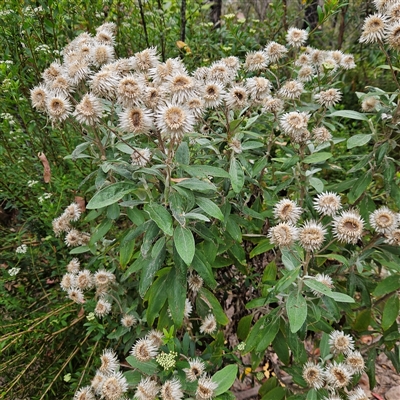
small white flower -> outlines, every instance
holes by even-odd
[[[38,183],[38,181],[34,180],[30,180],[27,182],[27,186],[30,187],[31,187]]]
[[[11,268],[8,272],[10,276],[16,276],[19,272],[21,268],[16,267],[12,267],[14,268]]]
[[[27,252],[27,245],[25,244],[21,244],[23,245],[18,246],[16,250],[16,253],[23,254]]]

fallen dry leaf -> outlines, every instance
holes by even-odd
[[[38,153],[38,156],[43,165],[44,170],[43,173],[43,178],[45,183],[49,183],[51,179],[51,171],[49,163],[45,154],[41,152],[42,153]]]

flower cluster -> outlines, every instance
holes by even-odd
[[[112,349],[105,349],[100,357],[101,365],[97,371],[89,386],[84,387],[80,389],[75,393],[74,400],[94,400],[98,397],[107,400],[119,400],[128,390],[128,384],[126,379],[123,374],[119,371],[120,367],[117,355]]]
[[[357,210],[353,209],[340,211],[342,207],[340,196],[335,193],[329,192],[318,194],[314,200],[314,209],[321,216],[320,221],[312,220],[305,220],[300,228],[295,225],[300,220],[303,210],[298,206],[296,202],[288,199],[283,199],[276,204],[274,208],[274,216],[279,222],[276,226],[272,227],[268,233],[271,243],[281,247],[287,247],[293,245],[296,241],[307,251],[314,252],[319,250],[323,244],[327,233],[327,229],[330,225],[334,237],[341,243],[355,244],[362,238],[365,222],[359,214]],[[393,245],[400,245],[400,220],[399,215],[385,206],[376,210],[370,214],[369,219],[370,226],[379,234],[383,235],[386,243]],[[330,224],[322,225],[321,218],[327,216],[332,217]]]
[[[303,371],[302,375],[308,386],[314,389],[320,389],[324,388],[328,389],[331,394],[331,396],[325,400],[342,399],[337,392],[340,390],[346,388],[348,389],[352,382],[353,377],[362,373],[365,368],[364,360],[360,352],[354,350],[354,341],[351,336],[340,331],[333,331],[330,335],[329,340],[330,350],[334,358],[328,362],[324,366],[321,362],[317,364],[312,361],[308,361],[303,367]],[[368,398],[362,389],[358,387],[348,393],[347,400],[361,400]],[[333,359],[340,355],[340,361]]]
[[[393,0],[391,1],[376,1],[374,2],[377,9],[377,12],[367,17],[364,22],[361,36],[359,40],[362,43],[381,43],[385,42],[394,50],[400,50],[400,24],[399,20],[400,14],[400,1]]]

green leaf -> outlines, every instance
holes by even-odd
[[[397,290],[400,288],[400,275],[396,275],[398,276],[389,276],[380,282],[378,284],[372,294],[376,297],[379,297]]]
[[[213,314],[215,317],[217,322],[222,325],[226,325],[229,321],[221,306],[219,302],[216,298],[210,291],[203,287],[199,290],[198,295],[207,305],[211,305],[211,309]]]
[[[194,256],[195,252],[195,243],[193,235],[190,229],[183,227],[179,225],[175,229],[173,236],[175,246],[179,255],[186,264],[186,265],[190,266]]]
[[[217,281],[216,283],[210,264],[208,262],[206,257],[200,250],[196,249],[194,257],[192,261],[192,266],[195,271],[201,276],[206,284],[213,290],[217,285]]]
[[[275,338],[279,330],[280,320],[277,318],[267,324],[267,328],[263,334],[256,348],[256,352],[264,352],[266,349],[271,343]]]
[[[288,316],[290,327],[291,332],[294,333],[300,329],[304,323],[307,317],[307,305],[306,301],[300,292],[296,292],[292,291],[289,295],[286,302],[286,308]]]
[[[173,236],[173,222],[171,214],[166,210],[164,206],[156,203],[152,203],[144,205],[144,210],[148,213],[150,217],[165,234],[169,236]]]
[[[372,137],[372,134],[356,134],[358,135],[351,136],[347,141],[347,149],[353,149],[351,148],[362,146],[368,143]]]
[[[228,217],[226,223],[226,229],[230,236],[237,242],[241,242],[242,240],[242,235],[241,230],[239,226],[232,217],[231,215],[229,216]]]
[[[178,163],[181,164],[188,165],[190,162],[190,156],[189,147],[187,143],[183,141],[182,141],[179,146],[175,154],[175,158]]]
[[[306,400],[318,400],[317,391],[315,389],[311,389],[307,394]]]
[[[179,257],[174,257],[174,266],[172,267],[167,279],[167,292],[169,309],[176,328],[179,329],[182,324],[185,306],[186,294],[186,284],[187,286],[186,277],[186,268],[182,261],[176,259]]]
[[[285,395],[285,391],[282,387],[278,386],[279,387],[276,387],[269,392],[264,395],[261,400],[279,400],[283,399]]]
[[[207,198],[203,197],[196,197],[196,204],[206,213],[212,217],[213,217],[221,221],[225,220],[224,219],[224,216],[221,211],[220,209],[214,202]]]
[[[150,259],[146,259],[143,261],[148,263],[142,270],[141,277],[139,283],[139,293],[141,297],[143,297],[151,284],[155,274],[159,269],[162,265],[164,261],[166,251],[165,246],[165,237],[160,237],[153,247]]]
[[[319,179],[315,177],[311,177],[309,181],[310,185],[318,192],[316,193],[321,193],[324,189],[324,183]]]
[[[328,115],[325,116],[328,117],[342,117],[351,119],[367,121],[368,120],[367,116],[359,112],[350,110],[337,110],[339,111],[335,111]]]
[[[126,194],[132,191],[136,186],[131,182],[116,182],[118,183],[111,184],[102,189],[95,194],[86,206],[87,209],[91,209],[102,208],[110,205],[119,201]]]
[[[257,245],[256,247],[251,250],[250,254],[250,258],[252,258],[258,255],[266,252],[274,248],[274,244],[271,244],[269,240],[270,239],[262,239]]]
[[[89,246],[94,244],[105,236],[106,234],[111,228],[113,224],[113,221],[109,219],[105,219],[97,228],[93,234],[92,234],[90,239]]]
[[[168,295],[168,279],[171,268],[165,268],[161,270],[160,269],[158,278],[156,279],[149,289],[146,294],[146,298],[148,301],[148,306],[146,311],[146,315],[147,323],[151,326],[159,314],[167,299]]]
[[[213,184],[210,182],[208,182],[194,178],[190,178],[182,181],[175,185],[181,187],[197,192],[207,193],[211,191],[216,191],[217,187]]]
[[[248,315],[241,318],[238,324],[237,333],[239,339],[244,341],[247,337],[249,333],[253,317],[252,313]]]
[[[327,294],[326,295],[326,296],[331,298],[337,302],[352,303],[356,302],[355,301],[353,298],[345,294],[338,292],[331,292]]]
[[[305,279],[304,282],[304,284],[314,291],[316,291],[322,294],[327,295],[333,292],[329,289],[327,286],[320,282],[313,279]]]
[[[208,178],[209,176],[226,178],[230,178],[230,177],[229,173],[221,168],[212,166],[204,165],[194,165],[190,166],[184,165],[186,166],[181,166],[181,168],[192,176],[204,178]]]
[[[233,156],[230,163],[230,166],[229,173],[230,177],[233,191],[236,193],[240,192],[244,184],[244,172],[240,163]]]
[[[142,373],[138,370],[134,370],[136,371],[125,371],[123,374],[127,381],[128,385],[132,387],[136,387],[140,382],[142,378]],[[128,357],[132,357],[134,356],[130,356]]]
[[[383,330],[385,331],[391,327],[392,325],[396,320],[399,314],[399,299],[397,293],[395,293],[395,294],[389,297],[386,302],[384,308],[382,318],[382,323],[381,325]]]
[[[366,192],[366,190],[372,181],[372,171],[368,171],[367,173],[362,175],[355,183],[348,195],[350,205],[351,204],[353,204],[362,194]]]
[[[132,367],[136,368],[142,372],[147,375],[153,375],[157,373],[158,369],[158,365],[155,360],[150,360],[146,362],[141,362],[137,360],[134,356],[127,356],[126,360]]]
[[[227,391],[233,384],[236,378],[238,370],[238,366],[232,364],[228,365],[221,370],[215,373],[212,377],[212,381],[218,384],[218,386],[214,392],[214,396],[217,396]]]
[[[320,153],[315,153],[308,156],[303,159],[303,163],[307,163],[307,164],[323,162],[332,157],[332,154],[328,152],[318,152]]]

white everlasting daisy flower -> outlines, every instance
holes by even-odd
[[[159,63],[159,57],[157,53],[157,49],[155,47],[151,47],[135,54],[132,59],[132,64],[134,69],[141,72],[147,72],[151,69],[156,67]]]
[[[173,103],[177,103],[182,104],[186,102],[189,98],[197,96],[198,89],[197,82],[194,78],[185,73],[175,73],[171,76],[167,77],[165,85],[165,89],[170,95]]]
[[[297,99],[300,97],[304,90],[304,86],[303,86],[302,82],[295,80],[289,80],[284,83],[284,85],[278,90],[278,95],[283,98],[292,100]]]
[[[349,211],[343,211],[341,214],[334,217],[332,222],[333,226],[333,234],[340,242],[356,244],[361,237],[363,231],[364,223],[363,219],[360,216],[357,211],[351,210]]]
[[[94,313],[97,317],[103,317],[107,315],[111,312],[111,303],[107,301],[104,299],[99,299],[97,303],[95,308]]]
[[[128,384],[126,379],[121,372],[113,372],[112,374],[106,377],[102,385],[101,392],[102,398],[105,398],[105,400],[117,400],[121,399],[122,395],[128,390]]]
[[[114,71],[108,69],[103,67],[101,70],[94,75],[89,82],[90,87],[92,92],[95,96],[102,97],[111,100],[115,97],[116,91],[119,83],[119,79],[118,75],[116,75]]]
[[[163,339],[164,339],[164,333],[158,330],[154,329],[150,331],[149,331],[147,335],[146,334],[146,339],[149,339],[152,343],[152,344],[158,348],[164,343]]]
[[[84,303],[84,295],[81,289],[73,287],[69,289],[68,288],[67,292],[69,299],[73,300],[75,303],[80,304]]]
[[[321,91],[314,96],[318,103],[326,107],[330,107],[336,104],[340,101],[342,96],[341,92],[337,89],[332,88],[324,91]]]
[[[250,52],[246,55],[246,59],[244,64],[244,68],[248,71],[260,71],[265,70],[268,65],[269,61],[266,52],[262,51],[256,51],[254,52]]]
[[[283,130],[287,134],[300,134],[307,129],[308,123],[310,116],[305,112],[300,112],[295,111],[283,114],[280,119],[280,124]]]
[[[157,394],[159,393],[160,389],[156,381],[148,377],[146,378],[142,378],[140,382],[137,386],[137,389],[134,396],[134,399],[141,400],[152,400],[156,399]]]
[[[92,391],[90,386],[86,386],[78,390],[75,394],[73,400],[96,400],[94,393]]]
[[[228,108],[233,110],[242,109],[246,107],[247,105],[248,94],[245,88],[237,85],[232,87],[229,91],[224,97],[226,104]]]
[[[362,29],[362,33],[360,39],[359,37],[359,42],[364,43],[375,43],[379,41],[383,41],[385,38],[388,25],[388,17],[382,14],[376,13],[377,14],[369,15],[365,20]]]
[[[119,119],[120,123],[119,125],[120,129],[124,132],[137,134],[140,133],[148,133],[153,125],[153,116],[151,111],[143,108],[137,107],[124,109],[119,115]]]
[[[81,210],[78,204],[74,202],[73,202],[65,209],[62,215],[62,217],[69,221],[76,221],[80,218],[81,214]]]
[[[373,112],[377,109],[376,108],[380,103],[379,99],[376,97],[372,96],[368,96],[364,98],[361,104],[361,110],[364,112]]]
[[[335,193],[331,192],[323,192],[325,193],[318,194],[316,199],[314,199],[314,208],[319,214],[323,215],[334,216],[341,208],[341,200],[340,196]]]
[[[385,206],[378,209],[371,213],[369,217],[369,221],[371,225],[378,233],[387,234],[397,228],[399,224],[399,222],[396,214],[389,209],[389,208]]]
[[[119,81],[116,93],[117,95],[117,101],[122,105],[129,108],[131,107],[140,105],[143,101],[143,94],[145,91],[145,85],[144,78],[140,76],[128,75]]]
[[[200,332],[202,333],[211,334],[215,331],[217,327],[217,323],[214,315],[212,314],[210,314],[206,316],[206,317],[202,322],[201,326],[200,327]]]
[[[120,365],[118,359],[117,355],[114,350],[110,349],[104,349],[102,355],[100,356],[101,364],[99,371],[107,375],[108,374],[116,372],[119,368]]]
[[[199,358],[189,360],[189,368],[186,368],[182,370],[186,373],[186,377],[189,382],[193,382],[200,378],[203,374],[205,370],[205,365],[203,361]]]
[[[400,22],[397,22],[390,27],[387,34],[387,42],[391,48],[392,47],[395,50],[399,51],[400,49]]]
[[[70,114],[72,106],[68,99],[63,95],[59,94],[58,96],[53,94],[48,97],[46,101],[46,110],[51,119],[55,121],[62,121],[66,119]]]
[[[275,63],[285,56],[288,51],[286,47],[276,42],[272,41],[267,44],[267,45],[264,50],[270,62]]]
[[[69,272],[65,274],[64,274],[61,280],[60,284],[61,288],[63,291],[67,291],[74,287],[75,287],[76,275],[73,273]]]
[[[358,387],[356,388],[348,394],[348,400],[369,400],[369,398],[362,388]]]
[[[283,222],[271,228],[268,234],[271,243],[281,247],[287,247],[293,245],[298,238],[298,229],[290,223]]]
[[[246,89],[250,97],[251,98],[255,100],[262,100],[266,98],[269,94],[271,90],[272,86],[271,82],[267,79],[262,77],[254,77],[246,79],[245,84]]]
[[[326,229],[320,223],[311,220],[304,223],[302,227],[299,230],[299,240],[300,244],[305,250],[310,251],[315,251],[319,250],[322,246],[326,233]]]
[[[299,47],[303,45],[304,45],[308,38],[308,33],[306,30],[293,27],[290,27],[286,36],[286,40],[289,45],[295,47]]]
[[[263,101],[263,107],[265,111],[266,112],[270,112],[276,114],[280,112],[283,108],[284,104],[283,100],[267,95]]]
[[[365,367],[365,363],[363,358],[360,352],[358,351],[349,351],[346,355],[345,363],[353,372],[354,373],[360,374],[364,371]]]
[[[94,125],[100,121],[103,115],[103,105],[100,99],[90,93],[86,93],[80,102],[76,107],[73,115],[79,123],[90,125]]]
[[[158,352],[158,347],[154,345],[152,341],[146,338],[143,338],[138,340],[132,348],[130,354],[132,355],[138,360],[142,362],[145,362],[155,358],[157,356]]]
[[[100,67],[105,64],[108,64],[114,61],[114,48],[109,45],[100,44],[96,45],[91,48],[90,55],[91,61],[95,66]]]
[[[165,382],[161,388],[160,393],[161,399],[164,400],[181,400],[184,396],[183,392],[182,391],[182,387],[178,379],[176,378],[169,380],[165,381]]]
[[[91,382],[91,387],[95,393],[95,394],[99,395],[101,394],[102,386],[105,381],[107,377],[107,375],[97,370],[95,375]]]
[[[205,375],[198,379],[198,386],[196,392],[196,400],[208,400],[214,397],[214,391],[218,388],[218,384],[216,383],[210,378]]]
[[[327,142],[331,140],[332,138],[332,136],[328,129],[324,127],[317,127],[312,130],[312,135],[314,140],[316,144],[319,144]]]
[[[284,222],[288,222],[294,225],[299,219],[302,213],[302,208],[298,206],[296,202],[289,199],[283,199],[276,203],[273,210],[274,214],[274,217]]]
[[[385,237],[386,235],[385,243],[387,243],[394,246],[400,246],[400,229],[395,229],[386,234]]]
[[[30,94],[32,105],[35,108],[40,111],[45,111],[46,109],[46,102],[49,95],[48,88],[44,85],[42,84],[35,87],[31,90],[30,89]]]
[[[151,158],[151,152],[148,148],[142,149],[135,148],[135,150],[131,155],[131,160],[132,164],[138,166],[143,167],[147,165],[150,162]]]
[[[309,361],[304,365],[302,375],[308,386],[315,389],[321,389],[324,385],[324,371],[321,365],[319,364],[314,364],[313,362]]]
[[[83,270],[78,272],[77,276],[76,277],[75,283],[78,288],[82,290],[87,290],[93,287],[94,285],[93,281],[93,277],[90,271],[86,269]]]
[[[160,106],[157,110],[155,123],[157,127],[161,132],[164,138],[173,140],[175,142],[181,141],[184,135],[192,131],[195,121],[194,116],[186,107],[170,103],[168,103]]]
[[[327,366],[325,370],[325,378],[327,382],[332,388],[337,389],[344,388],[350,384],[353,373],[349,369],[344,363],[337,363],[335,360],[331,365]]]
[[[126,328],[130,328],[129,329],[137,323],[137,321],[135,317],[133,315],[129,314],[125,314],[121,319],[121,325]]]
[[[347,354],[352,351],[354,350],[354,342],[353,338],[349,335],[345,334],[341,331],[334,330],[330,335],[329,338],[329,343],[331,350],[334,354]]]
[[[59,76],[63,74],[63,68],[61,64],[57,62],[53,62],[47,69],[46,68],[42,74],[42,76],[45,84],[49,84],[48,83],[53,81]]]
[[[204,100],[206,109],[207,108],[215,108],[219,106],[222,102],[225,95],[225,91],[223,85],[217,81],[207,81],[203,89],[203,94],[202,96]]]
[[[350,54],[345,54],[342,59],[341,63],[340,64],[341,67],[346,70],[353,69],[357,66],[356,65],[354,61],[354,56]]]

